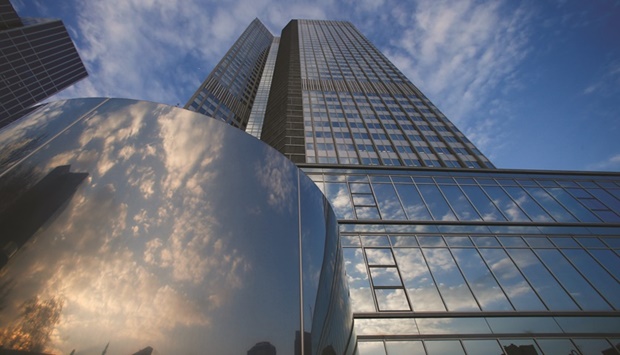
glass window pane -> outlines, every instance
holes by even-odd
[[[387,355],[427,355],[424,349],[421,341],[386,341],[385,345],[387,350]]]
[[[357,206],[374,206],[376,205],[375,200],[372,194],[353,194],[352,196],[354,205]]]
[[[587,189],[588,193],[589,192],[600,201],[606,205],[610,209],[617,212],[620,212],[620,201],[602,189]]]
[[[505,187],[505,189],[512,198],[529,216],[532,220],[537,222],[541,222],[554,221],[532,198],[520,187]]]
[[[585,249],[593,248],[606,248],[606,247],[598,238],[594,237],[586,238],[588,237],[581,237],[576,239]]]
[[[539,348],[538,348],[533,339],[500,339],[499,341],[502,346],[504,350],[505,354],[510,355],[517,354],[522,355],[520,354],[534,355],[543,354]]]
[[[502,236],[498,238],[504,247],[527,247],[527,245],[523,240],[521,237],[514,237]]]
[[[476,246],[481,247],[499,247],[500,245],[496,238],[494,237],[479,237],[473,236],[471,237]]]
[[[426,341],[424,342],[426,346],[427,352],[428,355],[443,355],[450,354],[454,355],[465,354],[459,341],[453,340],[446,340],[436,341],[432,341]]]
[[[558,323],[566,333],[615,333],[616,329],[620,329],[620,317],[554,317]]]
[[[463,340],[463,344],[468,354],[485,355],[495,355],[504,354],[497,340]]]
[[[349,194],[347,187],[345,183],[333,183],[325,182],[325,192],[327,198],[331,204],[338,219],[354,219],[353,211]]]
[[[357,335],[415,335],[419,334],[415,320],[411,318],[383,318],[381,319],[376,318],[372,319],[355,319],[355,328]]]
[[[350,183],[349,185],[352,193],[365,193],[369,194],[372,193],[370,186],[368,183]]]
[[[483,188],[493,201],[499,208],[503,213],[506,218],[510,221],[528,221],[530,220],[523,212],[505,192],[502,188],[495,186],[484,186]]]
[[[386,354],[383,342],[381,341],[358,341],[358,349],[359,355],[384,355]]]
[[[517,310],[544,310],[545,307],[509,257],[504,250],[498,249],[481,249],[480,253],[483,257],[489,266],[512,303]]]
[[[480,317],[472,318],[418,318],[417,322],[420,334],[425,335],[448,334],[487,334],[491,333],[491,330],[487,324],[485,318]]]
[[[525,190],[558,222],[575,222],[577,221],[574,216],[567,212],[565,208],[560,205],[557,201],[542,188],[534,187],[526,187]]]
[[[417,239],[413,236],[390,236],[391,244],[395,247],[418,246],[418,244]]]
[[[576,241],[572,238],[568,237],[555,237],[551,238],[551,240],[557,247],[564,248],[580,248],[580,247]]]
[[[574,268],[558,250],[537,250],[536,252],[541,259],[578,304],[585,310],[609,310],[610,307],[582,276]]]
[[[368,275],[366,269],[361,248],[343,248],[343,254],[345,267],[351,298],[352,310],[355,312],[371,312],[375,311],[374,303],[371,292]]]
[[[537,339],[536,341],[544,353],[546,355],[565,355],[572,354],[579,355],[578,351],[572,342],[568,339]]]
[[[404,206],[407,215],[410,220],[432,220],[431,216],[427,209],[414,185],[397,184],[396,189]]]
[[[475,207],[480,213],[484,221],[505,221],[506,219],[501,213],[495,205],[489,198],[482,190],[479,186],[466,185],[461,187],[465,193],[473,203]]]
[[[410,309],[403,289],[375,289],[375,293],[379,310],[382,311],[409,311]]]
[[[474,209],[471,204],[465,196],[458,186],[450,185],[440,185],[440,188],[455,212],[459,220],[466,221],[477,221],[482,220],[478,214]]]
[[[456,217],[450,208],[441,194],[438,188],[434,185],[418,185],[420,192],[433,216],[433,220],[446,221],[452,221],[457,220]]]
[[[391,249],[385,248],[381,249],[371,248],[367,248],[365,249],[367,260],[369,265],[394,265],[394,258],[393,260]]]
[[[375,287],[379,286],[389,286],[393,287],[402,286],[398,272],[395,267],[373,267],[369,268],[372,279],[373,284]]]
[[[548,308],[552,310],[579,310],[577,306],[562,288],[531,250],[525,249],[506,249],[519,268],[524,274],[537,292],[545,302]]]
[[[524,238],[529,245],[533,248],[552,248],[554,247],[549,240],[545,237],[524,237]]]
[[[359,236],[342,236],[340,237],[341,245],[344,246],[360,246],[361,242],[360,244]]]
[[[365,246],[380,246],[389,247],[390,245],[387,236],[383,235],[363,235],[361,236],[362,244]]]
[[[447,306],[449,311],[462,310],[479,310],[479,309],[458,268],[448,249],[433,249],[423,248],[423,253],[429,265],[431,271],[439,287],[440,292]]]
[[[436,286],[421,252],[418,248],[394,248],[394,254],[414,311],[446,311],[437,289]]]
[[[619,249],[620,247],[620,238],[603,238],[603,240],[607,246],[608,245],[611,248],[615,249]]]
[[[573,341],[579,350],[583,354],[612,354],[613,348],[611,344],[607,340],[603,339],[573,339]]]
[[[405,214],[392,184],[373,184],[374,190],[377,200],[378,206],[381,212],[382,219],[395,220],[406,220]]]
[[[566,256],[577,268],[612,305],[616,309],[620,309],[620,284],[614,279],[584,250],[574,249],[566,249],[562,251]]]
[[[469,284],[483,311],[490,311],[513,310],[513,308],[508,301],[506,297],[476,249],[453,249],[453,253],[456,260]]]
[[[593,214],[562,188],[547,188],[547,191],[561,203],[574,215],[582,222],[600,222],[599,218],[598,218]]]
[[[358,219],[380,219],[379,210],[375,207],[355,207],[355,211]]]
[[[617,254],[610,250],[590,250],[589,252],[594,256],[601,265],[617,279],[620,279],[620,259]]]
[[[420,246],[429,247],[444,247],[446,246],[444,241],[442,237],[440,236],[418,236],[418,239]]]
[[[445,239],[449,246],[473,246],[473,244],[469,238],[468,236],[460,236],[456,237],[445,237]]]

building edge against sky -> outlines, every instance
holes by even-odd
[[[359,344],[360,354],[500,354],[554,354],[558,353],[617,354],[620,341],[620,256],[620,174],[614,173],[513,170],[496,169],[464,135],[349,22],[293,20],[282,30],[261,134],[252,133],[289,157],[315,181],[333,205],[338,215]],[[201,86],[185,108],[205,113],[210,103],[212,112],[227,106]],[[231,62],[240,61],[253,70],[266,65],[262,60],[249,63],[246,57],[229,52],[213,71],[224,74]],[[241,80],[250,74],[231,66],[232,75]],[[267,40],[259,45],[263,54],[270,50]],[[257,26],[256,19],[245,32]]]

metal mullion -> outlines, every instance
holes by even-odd
[[[462,277],[467,287],[475,301],[480,311],[483,311],[483,309],[479,302],[468,281],[459,264],[453,254],[451,248],[447,246],[447,243],[445,248],[449,249],[448,250],[449,254],[457,267],[457,269]]]
[[[485,259],[480,252],[478,246],[474,244],[473,248],[475,249],[483,263],[488,270],[493,279],[496,283],[506,298],[513,309],[513,310],[517,311],[517,309],[508,295],[508,294],[493,272],[492,268],[490,267]],[[499,249],[502,249],[506,255],[508,255],[502,243],[500,241],[500,245]],[[515,263],[515,266],[518,270],[518,268]],[[526,282],[528,281],[524,278]],[[533,287],[529,286],[533,289]]]
[[[449,312],[449,308],[448,308],[443,296],[438,286],[438,284],[432,271],[430,267],[429,266],[427,259],[422,249],[424,249],[422,247],[418,247],[416,248],[420,250],[420,253],[429,273],[430,274],[436,289],[441,301],[444,306],[445,312]],[[417,327],[417,323],[416,321],[416,325]]]

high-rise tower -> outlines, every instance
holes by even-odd
[[[283,29],[274,59],[272,46],[268,61],[274,63],[261,79],[261,92],[269,94],[263,119],[252,126],[255,133],[262,123],[260,138],[287,156],[311,177],[327,197],[337,213],[360,354],[582,354],[619,353],[620,331],[620,174],[608,173],[512,170],[498,169],[378,50],[351,23],[335,21],[293,20]],[[243,46],[269,52],[267,40]],[[241,38],[258,25],[256,19]],[[222,62],[214,70],[222,75]]]
[[[56,20],[25,18],[20,18],[11,4],[9,0],[0,0],[0,128],[24,114],[23,111],[32,105],[60,91],[79,80],[87,76],[86,70],[62,21]]]

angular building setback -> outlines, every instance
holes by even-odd
[[[350,22],[293,20],[282,30],[273,74],[267,74],[271,84],[260,138],[294,161],[319,187],[334,207],[338,220],[360,355],[432,354],[620,354],[620,173],[509,170],[497,168],[387,59]]]
[[[45,19],[19,18],[9,0],[0,0],[0,128],[21,116],[32,105],[60,91],[87,76],[86,70],[62,21]]]

